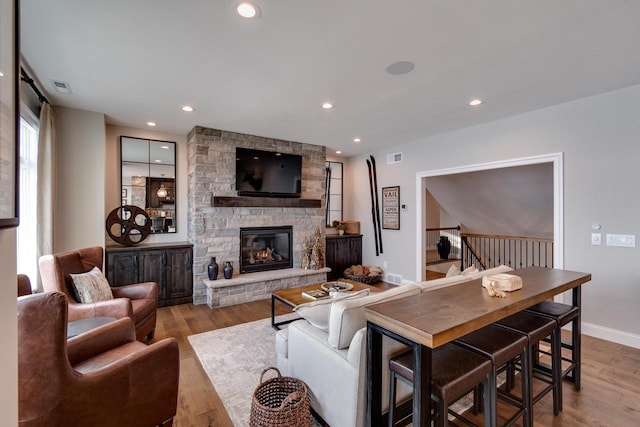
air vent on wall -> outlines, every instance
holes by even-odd
[[[50,80],[55,90],[60,93],[67,94],[72,94],[72,92],[69,83],[60,81],[57,81],[52,79]]]
[[[398,153],[395,153],[387,155],[386,160],[386,164],[391,164],[402,163],[403,159],[402,151]]]

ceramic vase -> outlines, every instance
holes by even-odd
[[[232,261],[226,261],[223,270],[223,274],[225,279],[231,279],[233,275],[233,266],[231,262]]]
[[[216,257],[212,257],[210,262],[207,267],[207,271],[209,280],[216,280],[218,276],[219,271],[219,267],[217,263],[216,262]]]
[[[440,236],[440,240],[437,243],[437,248],[440,258],[444,260],[449,258],[448,257],[450,252],[451,246],[451,244],[447,236]]]

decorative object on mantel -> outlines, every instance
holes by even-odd
[[[362,283],[369,284],[375,283],[381,280],[383,275],[383,270],[378,266],[373,266],[369,267],[361,265],[353,265],[345,270],[344,274],[346,278]]]
[[[324,246],[322,242],[322,237],[320,227],[317,227],[314,235],[312,248],[311,255],[310,268],[316,270],[325,267],[325,259]]]
[[[120,244],[127,246],[133,246],[145,240],[151,232],[151,223],[150,218],[144,209],[137,206],[129,205],[125,205],[116,208],[109,213],[106,220],[106,230],[111,239]]]
[[[207,267],[207,271],[209,280],[216,280],[218,276],[219,271],[219,267],[216,261],[216,257],[212,257],[210,262],[208,266]]]
[[[233,275],[233,266],[231,261],[226,261],[223,270],[223,274],[225,279],[231,279]]]

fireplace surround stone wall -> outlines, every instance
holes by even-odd
[[[243,134],[197,126],[188,134],[188,239],[194,246],[194,290],[193,294],[194,304],[207,303],[207,288],[203,282],[207,278],[206,267],[213,255],[221,266],[227,260],[238,268],[240,246],[239,231],[241,227],[284,226],[293,225],[293,268],[299,268],[304,237],[311,236],[318,226],[324,234],[324,208],[276,207],[212,207],[213,196],[235,196],[235,148],[240,147],[299,154],[303,156],[302,167],[302,199],[320,199],[324,207],[326,147]],[[248,289],[239,290],[247,295],[234,297],[235,303],[250,301],[265,297],[253,295]]]

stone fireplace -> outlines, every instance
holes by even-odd
[[[240,273],[248,273],[281,269],[293,267],[292,245],[293,241],[292,237],[293,231],[291,226],[281,226],[279,227],[244,227],[240,229],[240,251],[239,255],[240,269]]]
[[[197,126],[188,134],[188,241],[194,245],[193,284],[193,296],[195,304],[207,303],[211,306],[227,305],[269,298],[271,291],[326,280],[326,272],[300,270],[304,238],[313,234],[318,227],[324,233],[325,147],[231,132]],[[298,154],[302,156],[301,200],[315,200],[320,202],[310,207],[291,200],[272,199],[263,204],[256,203],[251,206],[219,206],[214,203],[214,197],[225,197],[236,200],[235,179],[236,147],[247,148]],[[240,230],[245,228],[280,227],[291,227],[290,255],[291,269],[273,270],[254,273],[242,273]],[[228,260],[234,265],[234,278],[226,280],[220,275],[214,286],[208,286],[204,283],[207,278],[206,267],[213,256],[221,266]]]

